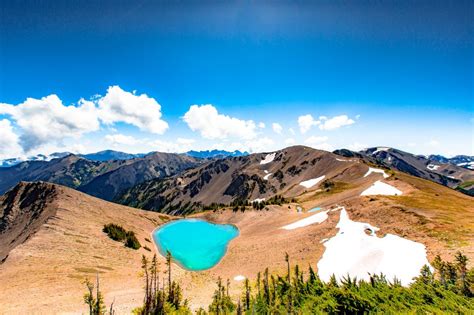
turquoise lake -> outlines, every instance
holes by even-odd
[[[164,225],[156,230],[153,234],[154,240],[161,254],[165,256],[168,250],[171,254],[173,259],[183,267],[188,270],[196,271],[209,269],[217,264],[222,259],[226,252],[228,243],[239,234],[238,229],[232,225],[213,224],[203,220],[195,219],[182,219]]]

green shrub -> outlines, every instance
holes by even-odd
[[[121,241],[125,240],[127,236],[127,232],[122,226],[111,223],[112,224],[108,224],[104,225],[103,232],[107,233],[108,236],[112,239],[116,241]]]
[[[117,241],[124,242],[125,246],[134,249],[138,249],[142,246],[141,245],[136,237],[134,232],[125,230],[122,226],[112,223],[108,224],[106,224],[103,228],[103,232],[107,234],[111,239]]]
[[[127,233],[127,238],[126,236],[125,246],[136,250],[140,248],[141,246],[141,245],[136,237],[134,232],[130,231],[128,232]]]

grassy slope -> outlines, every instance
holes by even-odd
[[[466,246],[473,242],[474,238],[474,198],[440,185],[435,184],[427,180],[421,179],[400,173],[397,173],[397,177],[413,186],[416,190],[408,194],[400,196],[387,198],[403,206],[420,211],[420,213],[437,222],[438,226],[436,230],[427,231],[432,235],[445,241],[452,246],[456,246],[461,247]]]

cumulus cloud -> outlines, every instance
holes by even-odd
[[[258,126],[260,129],[264,129],[265,127],[265,123],[261,122],[258,124]]]
[[[351,119],[346,115],[339,115],[341,116],[336,116],[332,118],[328,119],[329,118],[324,117],[324,119],[321,119],[321,123],[319,124],[319,128],[322,130],[334,130],[339,128],[345,126],[351,125],[355,123],[355,121]]]
[[[109,87],[105,96],[97,100],[99,111],[99,117],[104,123],[109,125],[118,122],[124,122],[135,126],[144,131],[162,135],[168,128],[168,123],[161,119],[161,105],[154,99],[144,94],[138,95],[122,90],[118,85]]]
[[[304,134],[309,131],[312,127],[313,126],[319,124],[319,121],[316,121],[313,117],[312,115],[308,114],[307,115],[299,116],[298,119],[298,123],[300,130],[301,133]]]
[[[272,129],[275,133],[280,134],[282,133],[283,127],[278,123],[273,123],[272,125]]]
[[[230,137],[234,137],[242,139],[252,139],[256,137],[256,124],[251,120],[243,120],[218,113],[217,109],[211,104],[205,105],[192,105],[186,113],[183,118],[191,130],[200,132],[201,136],[207,139],[226,139]]]
[[[133,145],[139,142],[138,141],[137,139],[131,136],[120,134],[113,134],[111,135],[107,135],[105,136],[105,140],[113,146],[118,147],[116,146],[125,145]]]
[[[15,156],[19,156],[23,153],[21,147],[19,144],[19,137],[14,133],[13,128],[10,121],[6,119],[2,119],[4,120],[0,120],[0,159],[9,158]]]
[[[351,125],[355,123],[354,119],[350,119],[347,115],[342,115],[329,118],[325,116],[320,116],[318,120],[314,119],[312,115],[308,114],[307,115],[299,116],[298,119],[298,123],[301,133],[304,134],[310,130],[314,126],[319,126],[319,129],[328,131],[337,129],[341,127]]]
[[[161,106],[153,99],[144,94],[138,95],[123,90],[117,86],[111,86],[104,97],[98,95],[89,100],[80,99],[77,104],[66,106],[57,95],[50,95],[40,99],[28,98],[22,103],[15,105],[0,103],[0,114],[9,115],[21,131],[20,143],[26,153],[27,152],[49,143],[60,143],[67,138],[79,138],[84,134],[99,130],[102,122],[110,126],[118,122],[122,122],[133,125],[142,130],[157,134],[163,134],[169,125],[161,117]]]
[[[48,142],[61,140],[66,137],[79,137],[84,133],[98,130],[100,126],[96,108],[92,102],[80,101],[77,106],[65,106],[57,95],[51,95],[40,99],[29,98],[24,102],[15,106],[7,104],[0,104],[0,114],[5,114],[10,116],[16,123],[18,127],[22,130],[21,143],[25,151],[32,149]]]

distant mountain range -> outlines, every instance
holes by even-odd
[[[0,195],[5,192],[21,181],[44,181],[64,185],[103,199],[112,200],[120,192],[147,180],[174,175],[186,169],[200,164],[202,160],[182,154],[162,153],[155,152],[142,157],[124,160],[93,161],[81,156],[70,154],[63,157],[50,160],[32,161],[25,161],[10,167],[0,168]]]
[[[94,153],[84,154],[76,154],[76,155],[92,161],[102,161],[125,160],[144,157],[155,152],[145,153],[140,153],[134,154],[111,150],[105,150]],[[69,152],[59,152],[48,155],[40,154],[26,158],[13,158],[0,160],[0,167],[10,167],[26,161],[49,161],[53,159],[60,158],[73,154]],[[183,154],[197,158],[207,159],[210,158],[222,158],[232,156],[243,156],[248,155],[248,152],[242,152],[238,150],[231,152],[223,150],[207,150],[205,151],[189,151]]]

